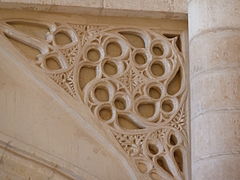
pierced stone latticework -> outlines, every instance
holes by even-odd
[[[10,39],[17,41],[39,51],[39,53],[36,57],[35,63],[54,81],[76,100],[83,101],[90,109],[95,116],[97,120],[102,122],[104,128],[109,128],[121,148],[132,162],[142,178],[147,179],[171,179],[182,180],[187,178],[188,135],[187,134],[186,101],[185,62],[182,53],[177,46],[177,37],[169,38],[150,29],[131,27],[115,27],[96,25],[67,24],[43,22],[28,20],[11,19],[1,22],[0,27],[3,34]],[[44,27],[47,31],[43,39],[29,35],[17,29],[17,24]]]

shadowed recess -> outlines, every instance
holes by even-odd
[[[92,66],[84,66],[80,69],[79,74],[79,85],[82,90],[86,85],[86,84],[92,80],[96,77],[96,67]]]
[[[107,62],[104,64],[104,68],[103,68],[105,73],[110,76],[113,75],[115,75],[117,72],[117,67],[115,63],[111,62],[107,61],[109,62]]]
[[[117,57],[121,55],[122,51],[120,45],[116,42],[111,42],[107,45],[106,49],[107,55],[111,56],[112,57]]]
[[[120,97],[119,97],[115,99],[114,104],[116,108],[120,110],[124,110],[126,107],[126,103],[124,99]]]
[[[181,172],[182,171],[183,173],[183,158],[182,153],[180,149],[176,149],[174,152],[174,158]]]
[[[89,51],[88,49],[87,56],[88,60],[93,61],[94,61],[94,62],[99,60],[100,58],[100,53],[98,49],[90,49]]]
[[[157,86],[152,86],[149,90],[149,96],[153,98],[154,99],[159,99],[161,96],[161,92],[160,88],[156,87]]]
[[[163,101],[162,105],[162,109],[166,112],[171,112],[173,110],[173,106],[172,101],[168,100],[164,100],[166,101]]]
[[[146,118],[152,117],[154,115],[155,111],[155,105],[152,103],[140,103],[138,106],[138,111],[141,115],[142,116]]]
[[[58,60],[54,57],[50,57],[46,59],[46,65],[48,69],[52,70],[56,70],[61,69],[61,66]]]
[[[170,137],[170,144],[174,146],[177,145],[178,142],[176,136],[173,134],[171,134]]]
[[[181,86],[181,78],[182,80],[181,75],[181,68],[179,68],[176,74],[169,84],[167,90],[168,94],[173,95],[174,95],[180,90]]]
[[[151,70],[152,74],[158,77],[163,75],[165,71],[163,64],[160,62],[154,62],[151,66]]]
[[[138,35],[137,35],[133,32],[120,32],[120,34],[124,36],[129,42],[131,45],[137,48],[145,48],[145,44],[143,39]]]
[[[158,56],[162,56],[164,53],[164,49],[162,44],[155,44],[152,48],[152,53],[153,51],[154,55]]]
[[[94,95],[95,93],[95,96],[99,101],[104,102],[109,100],[109,96],[108,89],[102,86],[98,86],[95,90]]]
[[[142,65],[146,63],[146,58],[145,54],[141,53],[137,53],[135,56],[135,62],[140,65]]]
[[[135,129],[141,129],[141,127],[140,127],[135,123],[127,116],[123,115],[119,115],[118,117],[118,121],[121,128],[122,127],[124,129],[130,129],[128,130]]]
[[[155,155],[159,152],[158,148],[155,144],[149,143],[148,146],[148,148],[151,153],[151,154]]]
[[[47,26],[31,23],[25,22],[16,22],[12,21],[14,22],[8,22],[6,23],[12,26],[17,30],[31,36],[38,38],[42,40],[45,40],[46,38],[46,33],[50,31],[49,30]]]
[[[172,176],[173,176],[171,172],[167,163],[167,162],[164,157],[159,157],[157,160],[158,165],[162,168],[168,173]]]
[[[61,32],[61,31],[55,34],[55,43],[58,45],[66,45],[72,42],[72,41],[68,34],[64,32]]]
[[[110,107],[106,107],[102,108],[99,112],[99,115],[102,120],[106,121],[110,119],[111,119],[112,115],[112,111]]]

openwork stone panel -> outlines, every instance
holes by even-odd
[[[131,161],[143,179],[171,179],[182,180],[187,178],[188,140],[187,130],[186,99],[185,61],[182,54],[178,36],[173,37],[151,29],[132,27],[114,27],[102,25],[64,24],[56,22],[51,23],[28,20],[11,19],[1,22],[0,28],[5,36],[25,54],[27,58],[31,59],[30,63],[34,63],[54,81],[76,100],[81,101],[90,109],[97,121],[101,122],[104,128],[110,131],[121,149]]]

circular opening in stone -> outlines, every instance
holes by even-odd
[[[159,152],[158,148],[155,144],[149,143],[148,146],[148,148],[151,154],[155,155]]]
[[[119,97],[115,99],[114,104],[116,108],[120,110],[124,110],[126,107],[126,103],[124,99],[120,97]]]
[[[154,55],[158,56],[162,56],[164,53],[164,49],[162,44],[158,43],[159,44],[155,44],[152,48],[152,52],[153,50]]]
[[[109,61],[105,63],[103,68],[105,73],[110,76],[115,75],[117,72],[117,67],[115,63],[111,62],[109,62]]]
[[[163,75],[165,71],[163,64],[160,62],[154,62],[151,66],[151,71],[153,75],[159,77]]]
[[[120,43],[115,42],[111,42],[107,45],[106,50],[108,55],[112,57],[116,57],[120,56],[122,52],[121,47],[119,44]]]
[[[157,86],[152,86],[149,90],[149,96],[153,98],[154,99],[159,99],[161,96],[161,92],[160,88],[156,87]]]
[[[111,119],[112,117],[112,111],[110,107],[104,107],[99,111],[99,115],[102,120],[106,121]]]
[[[173,109],[173,104],[171,100],[164,100],[162,104],[162,109],[166,112],[171,112]]]
[[[136,53],[135,58],[135,62],[140,65],[141,65],[145,64],[147,60],[146,59],[146,55],[142,53]]]
[[[89,49],[87,53],[87,58],[91,61],[98,61],[100,58],[100,53],[98,49],[92,48],[94,49]]]
[[[71,38],[68,33],[63,31],[60,31],[56,33],[54,38],[55,42],[57,45],[62,45],[60,46],[66,45],[72,42]]]
[[[103,102],[108,101],[109,100],[109,96],[107,88],[103,87],[104,86],[100,86],[96,88],[94,93],[96,98],[100,101]]]
[[[46,65],[48,69],[52,70],[56,70],[61,69],[61,66],[57,58],[55,57],[50,57],[46,58]]]
[[[138,111],[142,117],[149,118],[153,116],[155,112],[155,105],[152,103],[140,103],[138,106]]]

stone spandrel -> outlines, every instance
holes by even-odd
[[[126,153],[127,158],[131,161],[139,175],[146,179],[157,178],[185,180],[188,175],[188,152],[187,103],[186,74],[186,61],[177,42],[180,34],[170,37],[147,28],[100,25],[47,22],[28,20],[9,19],[1,22],[0,28],[6,37],[25,54],[28,59],[37,66],[77,101],[83,102],[90,110],[96,119],[109,134],[119,145],[115,147]],[[31,24],[45,29],[42,38],[36,29],[29,30]],[[31,55],[33,50],[39,52],[33,59]],[[25,33],[24,24],[29,32]]]

